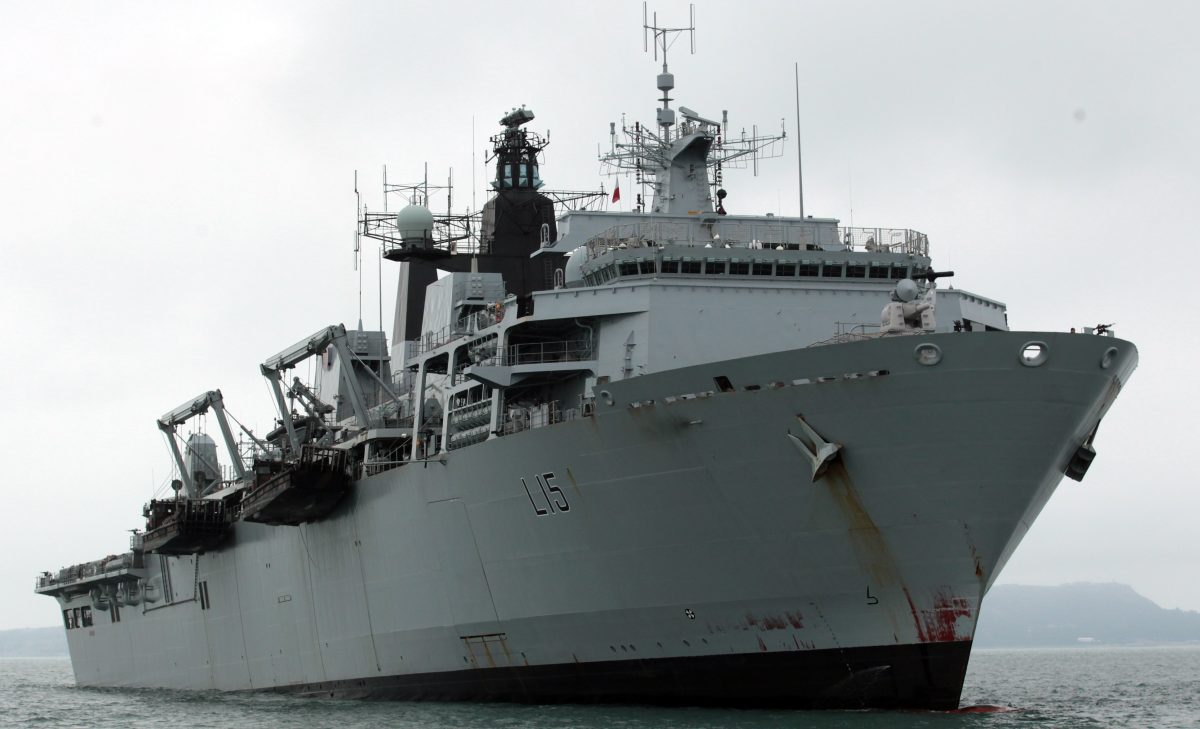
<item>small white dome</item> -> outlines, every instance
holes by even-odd
[[[569,252],[563,268],[564,274],[564,282],[567,287],[574,287],[583,285],[583,279],[582,266],[586,258],[581,249],[577,248]]]
[[[897,297],[903,302],[910,302],[917,298],[919,291],[915,282],[911,279],[904,279],[899,281],[895,289]]]
[[[400,211],[396,217],[396,226],[402,242],[407,244],[412,243],[423,243],[432,241],[434,221],[433,215],[428,208],[418,205],[409,205]]]

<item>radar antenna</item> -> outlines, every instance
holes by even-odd
[[[619,138],[617,123],[610,123],[610,150],[599,154],[600,161],[609,168],[608,175],[617,176],[631,170],[637,184],[644,189],[648,184],[654,192],[653,212],[692,212],[714,209],[714,195],[722,186],[724,169],[751,167],[757,176],[758,160],[782,156],[786,130],[782,126],[779,135],[760,134],[756,125],[749,132],[744,128],[732,138],[729,133],[728,112],[723,110],[720,122],[683,106],[678,107],[679,124],[670,94],[675,87],[674,78],[667,63],[667,53],[680,34],[688,32],[692,53],[695,49],[695,9],[691,5],[689,26],[683,27],[659,27],[656,12],[651,17],[643,3],[643,30],[644,50],[648,51],[653,36],[655,61],[662,54],[662,68],[657,77],[661,106],[656,111],[657,131],[640,122],[627,123],[622,116]],[[639,195],[638,209],[642,210],[644,195]],[[703,179],[693,173],[704,167]]]
[[[667,60],[667,53],[679,34],[689,33],[691,53],[695,54],[695,13],[694,4],[689,5],[690,26],[673,28],[657,26],[657,12],[653,13],[652,25],[647,23],[647,3],[643,2],[643,33],[644,51],[648,50],[649,36],[653,32],[654,50],[654,57],[657,62],[661,48],[662,60],[662,71],[657,78],[657,87],[662,93],[661,101],[662,106],[657,113],[658,123],[662,130],[661,134],[664,141],[670,141],[670,128],[674,123],[674,113],[671,109],[669,92],[674,88],[674,77],[669,71]]]
[[[384,178],[382,211],[373,211],[359,204],[357,235],[382,241],[384,259],[400,261],[413,258],[445,264],[448,258],[458,255],[473,256],[493,254],[489,225],[495,218],[494,214],[478,210],[454,211],[454,176],[451,168],[445,184],[430,184],[427,165],[424,180],[407,183],[393,183]],[[536,117],[530,109],[520,106],[507,111],[498,122],[503,129],[489,139],[493,146],[492,152],[485,154],[485,164],[495,164],[495,174],[491,186],[495,193],[526,190],[537,191],[552,203],[555,210],[588,210],[601,208],[606,198],[604,191],[545,190],[539,172],[540,156],[549,142],[549,131],[544,137],[525,126]],[[404,232],[398,226],[399,217],[388,209],[388,196],[397,196],[409,207],[425,208],[431,227],[419,246],[405,240]],[[432,212],[434,196],[445,199],[444,212]]]

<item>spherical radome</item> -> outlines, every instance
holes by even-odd
[[[396,217],[396,227],[402,242],[417,242],[432,239],[434,220],[433,215],[428,208],[418,205],[409,205],[400,211]]]
[[[577,248],[570,252],[564,265],[564,282],[567,287],[581,286],[583,282],[582,266],[586,256],[581,249]]]

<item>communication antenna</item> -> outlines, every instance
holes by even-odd
[[[356,198],[356,225],[354,239],[354,268],[358,275],[358,309],[359,327],[361,330],[362,312],[362,280],[360,230],[357,221],[361,212],[361,197],[357,185],[357,170],[354,171],[354,190]]]
[[[795,91],[797,127],[796,132],[797,162],[799,205],[799,216],[804,219],[804,203],[800,129],[800,106],[799,85],[798,62],[795,62]]]
[[[471,140],[472,157],[471,166],[471,210],[476,210],[476,167],[475,144],[475,117],[472,115]]]
[[[691,53],[695,54],[695,44],[694,25],[695,15],[694,4],[689,4],[690,21],[687,27],[670,28],[657,26],[657,12],[653,14],[652,25],[647,22],[647,4],[643,2],[643,30],[644,50],[648,50],[649,38],[653,32],[654,50],[654,57],[657,62],[660,48],[662,53],[662,71],[657,78],[657,87],[662,93],[662,107],[657,112],[657,121],[662,130],[663,140],[669,142],[671,137],[670,128],[674,123],[675,112],[670,108],[671,98],[668,93],[674,88],[674,79],[668,68],[667,52],[678,35],[685,32],[689,34]]]
[[[682,135],[696,135],[708,141],[704,164],[714,173],[706,180],[721,194],[725,171],[734,168],[751,167],[757,176],[760,160],[781,156],[786,133],[782,128],[778,134],[760,134],[756,126],[730,138],[728,110],[723,110],[719,121],[704,116],[684,106],[672,109],[670,92],[675,88],[674,77],[669,68],[667,54],[681,33],[688,33],[691,51],[695,53],[695,5],[689,5],[689,25],[682,27],[659,27],[656,14],[651,15],[647,3],[643,3],[643,49],[648,52],[653,40],[655,61],[662,53],[662,65],[656,80],[661,104],[656,110],[656,126],[621,117],[620,127],[611,122],[609,127],[610,149],[599,156],[609,175],[630,173],[637,190],[635,209],[640,212],[646,210],[648,190],[654,193],[653,210],[665,209],[660,196],[664,189],[664,180],[679,152],[673,148],[674,142]],[[676,127],[676,115],[683,117]]]
[[[357,270],[360,247],[360,231],[358,225],[356,224],[353,249],[355,265],[355,270]],[[358,220],[361,212],[361,197],[357,185],[357,169],[354,172],[354,191],[356,199],[356,221]]]
[[[658,60],[657,52],[661,44],[663,51],[664,65],[666,61],[666,51],[671,43],[667,41],[667,33],[676,34],[688,31],[690,38],[690,52],[695,55],[695,10],[694,3],[689,5],[689,26],[676,28],[661,28],[657,26],[657,12],[653,13],[653,25],[648,23],[648,11],[647,2],[643,2],[644,53],[649,51],[649,33],[653,31],[655,38],[655,60]]]

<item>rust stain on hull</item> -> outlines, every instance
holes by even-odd
[[[971,636],[960,636],[957,632],[958,618],[963,617],[970,618],[972,614],[970,603],[966,598],[954,596],[947,591],[941,591],[935,595],[932,609],[924,612],[925,631],[930,641],[942,642],[967,639]]]
[[[864,507],[842,460],[838,459],[830,463],[820,482],[826,484],[828,491],[846,520],[851,545],[859,563],[880,589],[899,586],[908,598],[909,593],[901,578],[896,562],[877,525]],[[893,612],[885,604],[884,607],[895,634],[901,632]],[[914,611],[914,620],[919,638],[922,632],[922,626]],[[910,608],[913,603],[909,597]]]
[[[958,618],[973,616],[969,599],[951,594],[948,587],[933,595],[931,609],[921,608],[904,582],[896,562],[879,528],[865,508],[842,460],[830,463],[823,480],[846,520],[852,547],[861,565],[880,588],[898,588],[904,596],[919,641],[923,643],[963,640],[972,636],[958,634]],[[984,575],[981,558],[974,545],[970,543],[977,578],[983,583]],[[895,633],[899,633],[894,614],[889,610],[888,615]]]
[[[793,629],[800,630],[804,629],[803,614],[799,611],[787,612],[777,615],[767,615],[759,617],[751,613],[746,613],[746,623],[743,629],[756,628],[761,631],[785,630],[789,626]]]
[[[831,463],[823,477],[829,491],[846,519],[853,547],[860,561],[878,583],[885,585],[901,584],[895,561],[878,527],[866,510],[842,462],[839,460]]]

